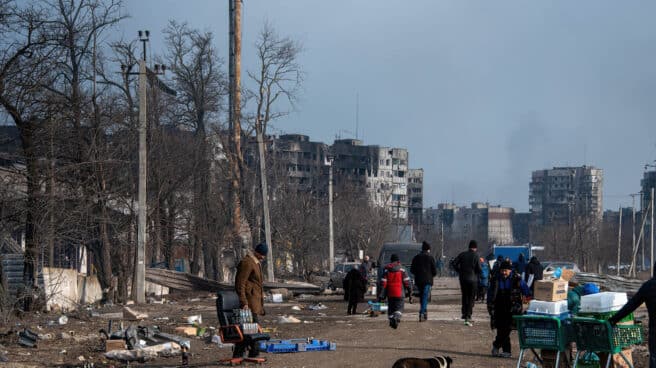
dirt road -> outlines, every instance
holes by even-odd
[[[263,326],[277,329],[272,338],[286,339],[312,337],[337,343],[337,351],[284,354],[263,354],[268,360],[264,367],[391,367],[394,361],[402,357],[428,357],[436,355],[449,355],[454,359],[454,367],[515,367],[518,352],[516,332],[511,336],[513,343],[512,359],[490,357],[491,343],[495,335],[490,329],[485,306],[481,303],[475,306],[473,327],[466,327],[460,319],[460,296],[454,279],[437,279],[429,309],[427,322],[418,323],[418,303],[406,304],[406,312],[399,328],[395,331],[388,326],[385,316],[371,317],[364,315],[347,316],[345,303],[340,296],[321,296],[266,305],[267,314],[264,318]],[[1,338],[0,342],[8,352],[10,362],[20,362],[40,367],[61,365],[79,366],[92,361],[95,367],[114,365],[103,358],[101,341],[96,337],[99,329],[107,326],[105,320],[70,317],[67,325],[49,325],[58,315],[41,315],[23,320],[1,329],[0,334],[10,328],[18,330],[26,325],[41,334],[52,334],[53,339],[41,341],[37,349],[19,347],[12,336]],[[173,297],[173,304],[133,306],[135,310],[148,313],[150,317],[140,325],[159,325],[163,330],[172,332],[175,327],[182,325],[180,317],[192,314],[202,314],[203,325],[216,327],[217,319],[212,295],[200,294],[195,296]],[[231,355],[231,348],[220,348],[200,338],[192,338],[191,366],[218,366],[216,362]],[[180,364],[180,358],[160,358],[147,364],[132,364],[132,366],[145,366],[170,367]],[[634,353],[635,368],[646,367],[645,348]],[[304,322],[296,324],[277,323],[280,315],[292,315]],[[317,302],[323,303],[328,309],[315,311],[304,308]],[[73,337],[65,339],[60,338],[61,332],[72,332]],[[303,307],[301,311],[291,310],[296,305]],[[366,305],[361,303],[359,311],[365,311]],[[199,301],[188,301],[194,297],[200,297]]]

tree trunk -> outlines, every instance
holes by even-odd
[[[26,245],[23,275],[23,279],[26,295],[24,305],[25,311],[30,311],[33,305],[32,294],[37,285],[38,261],[38,250],[36,238],[37,230],[36,226],[37,220],[37,215],[39,212],[37,199],[39,194],[38,173],[37,161],[35,156],[34,147],[34,143],[33,126],[29,123],[19,127],[21,135],[22,146],[26,164],[27,182],[27,207],[25,223],[25,239]]]

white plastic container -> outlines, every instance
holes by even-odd
[[[528,307],[527,311],[537,314],[554,315],[554,316],[563,314],[568,312],[567,304],[567,300],[554,301],[554,302],[547,301],[531,300]]]
[[[618,310],[628,302],[627,293],[615,292],[603,292],[584,296],[581,297],[580,312],[585,313],[604,313]]]

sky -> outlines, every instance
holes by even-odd
[[[365,144],[407,148],[411,168],[424,168],[424,208],[451,201],[463,206],[478,201],[514,207],[518,211],[528,211],[528,193],[531,171],[559,166],[591,165],[604,169],[604,208],[617,210],[620,205],[631,206],[630,193],[638,193],[645,164],[656,160],[656,29],[653,25],[655,1],[567,0],[537,1],[513,0],[417,0],[410,2],[386,0],[243,0],[242,69],[254,69],[254,42],[264,22],[272,24],[281,36],[288,36],[302,42],[304,50],[299,59],[306,77],[295,112],[273,123],[273,133],[302,133],[314,140],[330,143],[337,137],[363,139]],[[215,33],[219,54],[227,61],[228,23],[228,0],[126,0],[123,11],[130,15],[117,32],[128,40],[140,29],[150,29],[153,53],[162,52],[162,32],[169,20],[185,21],[195,28]],[[356,97],[359,101],[357,133],[356,128]]]

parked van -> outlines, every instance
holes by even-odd
[[[422,246],[421,243],[385,243],[381,248],[377,261],[378,268],[377,277],[377,289],[380,296],[381,290],[382,292],[381,283],[382,274],[385,266],[390,263],[391,254],[398,254],[401,263],[410,277],[411,286],[414,295],[418,295],[418,291],[414,283],[414,277],[410,271],[412,260],[417,254],[421,253]]]

